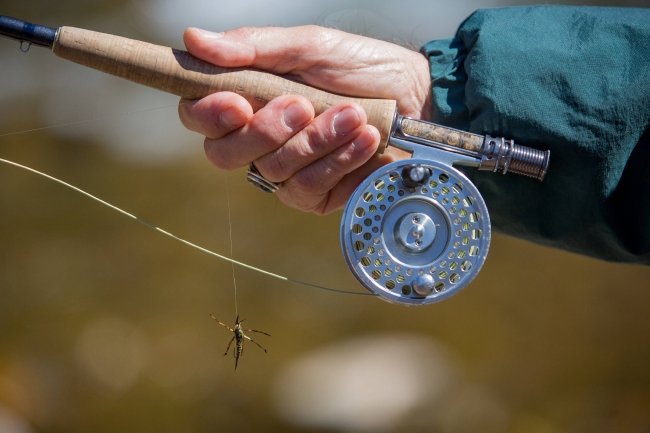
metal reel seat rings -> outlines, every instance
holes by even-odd
[[[491,234],[489,215],[484,201],[476,187],[459,170],[435,161],[419,159],[409,159],[392,163],[379,169],[358,186],[344,209],[341,226],[341,244],[346,262],[359,282],[371,292],[390,302],[406,305],[424,305],[445,299],[468,285],[479,272],[487,256]]]

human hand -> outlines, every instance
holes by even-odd
[[[375,154],[381,137],[375,127],[367,124],[364,110],[356,103],[344,103],[331,108],[316,117],[311,103],[302,96],[289,95],[276,98],[254,114],[249,102],[236,93],[220,92],[196,101],[181,100],[179,115],[184,127],[206,136],[204,147],[209,160],[220,169],[231,170],[246,166],[252,161],[263,176],[270,181],[283,183],[276,195],[287,205],[319,214],[326,214],[342,207],[359,183],[380,166],[407,156],[401,151],[388,147],[383,155]],[[428,60],[420,54],[390,43],[316,26],[289,28],[244,28],[217,34],[193,28],[186,29],[183,40],[189,52],[196,57],[222,67],[251,67],[275,74],[292,76],[303,83],[331,92],[356,97],[394,99],[401,115],[430,120],[431,83]]]

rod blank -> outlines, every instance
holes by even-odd
[[[10,17],[0,15],[0,35],[23,42],[42,47],[51,48],[55,42],[57,29],[51,28],[46,26],[38,25]]]

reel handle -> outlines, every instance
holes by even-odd
[[[378,128],[381,138],[378,154],[385,150],[396,113],[396,100],[353,98],[330,93],[275,75],[248,68],[222,68],[198,59],[185,51],[102,33],[71,27],[60,27],[51,50],[59,57],[122,78],[189,99],[199,99],[216,92],[227,91],[238,93],[248,101],[255,112],[280,95],[301,95],[311,101],[317,115],[331,107],[346,101],[356,102],[363,107],[367,115],[368,123]]]

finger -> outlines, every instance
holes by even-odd
[[[186,29],[184,36],[184,42],[189,52],[202,60],[224,67],[253,67],[277,74],[289,74],[297,76],[306,84],[328,91],[349,96],[394,99],[398,102],[400,113],[409,116],[430,116],[431,77],[427,58],[416,52],[391,43],[317,26],[301,26],[288,28],[272,27],[258,28],[246,27],[221,33],[214,33],[194,28]]]
[[[326,29],[314,26],[284,28],[280,27],[266,27],[262,28],[244,27],[234,30],[218,33],[195,28],[188,28],[185,32],[183,38],[186,47],[191,54],[205,61],[224,67],[239,67],[248,66],[264,69],[270,72],[281,74],[287,73],[294,69],[297,64],[303,65],[310,64],[323,60],[326,55],[330,53],[331,47],[344,38],[352,35],[332,29]],[[352,36],[358,38],[364,38],[360,36]]]
[[[318,213],[325,208],[330,190],[336,186],[344,177],[366,163],[376,151],[380,138],[379,133],[375,127],[366,124],[360,133],[351,141],[299,171],[285,182],[278,191],[278,195],[283,202],[289,205],[305,211],[312,211]]]
[[[229,92],[220,92],[208,96],[199,100],[190,100],[181,98],[178,109],[180,119],[183,125],[188,129],[210,138],[215,139],[219,138],[246,124],[253,116],[253,110],[250,104],[241,96],[235,93]]]
[[[365,181],[374,171],[387,164],[400,159],[408,158],[410,155],[399,150],[398,155],[387,152],[383,154],[375,154],[367,163],[345,176],[329,193],[327,202],[323,204],[317,213],[322,214],[327,214],[344,207],[352,194],[361,182]]]
[[[291,177],[294,173],[331,153],[341,146],[354,140],[363,130],[367,120],[366,115],[362,107],[355,103],[345,103],[329,109],[317,117],[303,129],[295,135],[276,151],[267,154],[255,161],[255,165],[264,177],[273,182],[282,182]]]
[[[387,164],[398,160],[410,157],[408,153],[402,151],[394,148],[390,148],[383,154],[373,154],[367,162],[344,176],[327,194],[323,195],[321,201],[312,206],[312,208],[307,210],[320,215],[324,215],[342,208],[346,205],[347,201],[359,184],[367,179],[374,171]]]
[[[386,59],[387,54],[396,51],[392,58],[412,56],[412,52],[396,45],[336,30],[315,26],[285,27],[266,27],[262,28],[246,27],[220,33],[214,33],[192,27],[185,31],[184,38],[185,45],[191,54],[205,61],[224,67],[252,67],[276,74],[288,74],[300,76],[306,83],[325,90],[358,96],[379,97],[390,97],[391,92],[383,86],[377,86],[367,80],[367,74],[374,69],[379,71],[379,78],[390,81],[389,89],[395,86],[396,74],[404,72],[403,68],[395,65]],[[366,69],[366,75],[352,73],[360,69]]]
[[[249,122],[244,126],[235,130],[219,139],[206,139],[204,143],[205,152],[209,160],[217,167],[224,170],[232,170],[246,165],[264,155],[277,149],[290,139],[314,118],[314,110],[311,104],[305,97],[295,96],[282,96],[274,99],[253,115]]]

